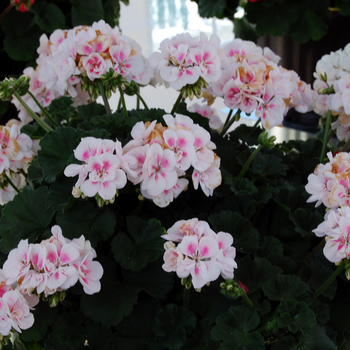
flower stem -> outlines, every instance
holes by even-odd
[[[107,115],[111,115],[112,114],[107,97],[106,97],[103,84],[101,80],[97,80],[98,86],[103,100]]]
[[[321,154],[320,157],[320,163],[322,163],[325,155],[326,150],[329,131],[330,125],[331,114],[331,110],[328,110],[327,115],[326,123],[325,128],[324,137]]]
[[[244,165],[244,166],[238,176],[238,178],[242,178],[246,172],[249,167],[250,163],[252,162],[255,157],[263,147],[262,145],[259,145],[250,156]]]
[[[121,86],[119,85],[118,84],[118,89],[120,93],[120,98],[123,109],[123,111],[125,119],[129,118],[128,117],[128,114],[125,101],[124,94]]]
[[[27,175],[22,168],[17,170],[21,171],[20,172],[25,178],[26,179],[27,179]]]
[[[341,261],[339,265],[335,271],[333,273],[318,290],[314,292],[312,296],[312,300],[316,299],[333,281],[340,273],[344,268],[344,266],[345,266],[343,261]]]
[[[3,173],[3,175],[6,180],[14,190],[18,193],[20,193],[19,189],[16,187],[7,175],[6,173]]]
[[[177,109],[179,105],[183,98],[182,99],[182,94],[180,90],[180,93],[170,113],[170,114],[174,116]]]
[[[299,266],[300,266],[311,258],[321,249],[322,249],[325,244],[325,239],[322,239],[316,247],[308,254],[303,258],[299,264]]]
[[[253,303],[250,298],[246,295],[246,293],[242,294],[242,297],[249,307],[253,308],[254,307]]]
[[[149,110],[149,108],[146,103],[142,97],[139,93],[138,91],[136,94],[139,100],[141,100],[142,103],[147,111]]]
[[[348,149],[350,145],[350,138],[343,146],[340,151],[341,152],[346,152]]]
[[[189,307],[190,293],[191,289],[184,288],[183,301],[183,306],[189,309]]]
[[[229,121],[233,112],[233,111],[231,108],[230,110],[225,121],[224,126],[225,127]]]
[[[55,127],[57,127],[57,125],[54,119],[53,118],[41,105],[32,93],[28,90],[28,94],[29,94],[40,109],[42,112],[49,120],[53,125]]]
[[[140,99],[137,95],[136,102],[136,108],[137,110],[140,109]]]
[[[12,8],[13,7],[16,5],[12,3],[10,5],[6,7],[4,11],[1,13],[0,18],[0,24],[1,22],[6,15]]]
[[[14,95],[23,106],[28,113],[33,119],[37,121],[37,122],[46,132],[53,131],[53,129],[47,124],[42,120],[41,120],[39,116],[33,112],[30,108],[24,101],[18,93],[15,90]]]
[[[240,111],[242,110],[238,109],[234,116],[231,118],[223,128],[219,135],[222,136],[224,136],[227,131],[228,131],[232,124],[236,121],[236,117],[242,112]]]

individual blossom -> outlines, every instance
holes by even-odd
[[[201,105],[197,103],[195,103],[188,107],[188,111],[197,113],[204,117],[205,118],[209,119],[209,126],[214,130],[220,131],[223,127],[223,123],[219,116],[216,114],[216,110],[211,108],[209,105]]]

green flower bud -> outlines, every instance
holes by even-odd
[[[274,142],[276,141],[276,137],[274,136],[268,137],[268,135],[267,131],[263,131],[259,136],[258,140],[259,144],[263,146],[264,147],[269,150],[273,148],[275,146]]]
[[[64,301],[64,300],[66,296],[66,292],[64,291],[63,291],[59,293],[59,300],[60,302]]]
[[[332,84],[330,87],[326,88],[322,88],[318,90],[318,93],[321,94],[327,94],[327,95],[335,93],[334,87]]]
[[[60,293],[56,293],[52,295],[51,295],[49,299],[49,303],[50,307],[56,307],[58,305],[59,301],[59,296],[58,294]]]
[[[95,198],[99,207],[102,208],[104,206],[105,202],[105,200],[103,198],[102,199],[98,193],[95,195]]]

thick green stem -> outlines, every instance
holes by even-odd
[[[242,112],[240,111],[242,110],[238,109],[234,116],[228,121],[226,125],[225,125],[220,133],[220,136],[224,136],[227,131],[228,131],[232,124],[236,121],[236,117]]]
[[[142,104],[143,104],[145,109],[148,110],[149,110],[149,109],[146,103],[140,94],[137,92],[136,94],[139,100],[141,100]]]
[[[330,123],[331,117],[331,111],[329,110],[328,109],[326,123],[325,128],[324,137],[321,154],[320,157],[320,163],[322,163],[325,155],[326,149],[328,142],[327,142],[329,134]]]
[[[170,113],[170,114],[174,116],[177,109],[179,105],[182,100],[182,94],[180,90],[180,93]]]
[[[36,120],[39,125],[46,131],[53,131],[53,129],[47,124],[42,120],[41,120],[39,116],[33,112],[30,108],[24,101],[18,93],[15,90],[14,95],[23,106],[30,116],[35,120]]]
[[[124,116],[126,120],[128,118],[128,114],[125,101],[124,94],[124,93],[121,86],[119,85],[118,84],[118,88],[120,95],[120,99],[122,104]]]
[[[25,178],[26,179],[27,179],[27,175],[24,171],[23,169],[18,169],[20,172]]]
[[[244,165],[244,166],[238,176],[238,178],[242,178],[249,167],[250,163],[252,162],[255,157],[263,147],[262,145],[259,145],[250,156]]]
[[[140,109],[140,99],[137,95],[136,102],[136,108],[137,110]]]
[[[343,261],[341,261],[339,265],[335,271],[333,273],[320,288],[316,291],[314,293],[312,296],[312,300],[316,299],[333,281],[340,273],[344,268],[344,264],[345,265]]]
[[[191,289],[184,288],[183,301],[183,306],[189,309],[189,307],[190,293]]]
[[[29,94],[40,109],[42,112],[48,119],[52,124],[53,126],[57,127],[57,125],[55,121],[51,115],[50,115],[46,109],[44,109],[32,93],[28,90],[28,94]]]
[[[246,295],[246,294],[245,292],[242,296],[242,297],[249,307],[253,308],[254,307],[253,303],[250,298]]]
[[[6,173],[3,173],[3,175],[6,180],[14,190],[18,193],[20,193],[19,189],[15,186],[11,180],[7,175]]]
[[[119,99],[117,109],[117,110],[121,109],[121,106],[122,102],[120,97]]]
[[[98,86],[103,100],[107,115],[111,115],[112,114],[107,97],[106,97],[103,84],[101,80],[97,80]]]

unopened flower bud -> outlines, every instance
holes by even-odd
[[[80,198],[81,194],[82,196],[82,190],[81,192],[80,188],[73,187],[72,192],[73,197],[76,198]]]
[[[99,207],[102,208],[104,205],[105,204],[105,200],[97,193],[95,196],[95,198]]]
[[[274,136],[268,137],[268,135],[267,131],[263,131],[259,136],[258,140],[259,144],[263,146],[264,147],[269,150],[273,148],[275,146],[274,142],[276,141],[276,137]]]
[[[64,291],[63,291],[59,293],[59,300],[60,302],[64,301],[64,300],[66,296],[66,292]]]
[[[318,90],[318,93],[321,94],[325,94],[329,95],[330,94],[334,94],[335,92],[334,87],[332,84],[330,87],[326,88],[322,88]]]
[[[346,269],[345,271],[345,275],[348,280],[350,280],[350,269]]]
[[[49,302],[50,307],[55,307],[57,306],[59,302],[59,298],[58,293],[53,294],[51,297],[50,295]]]

